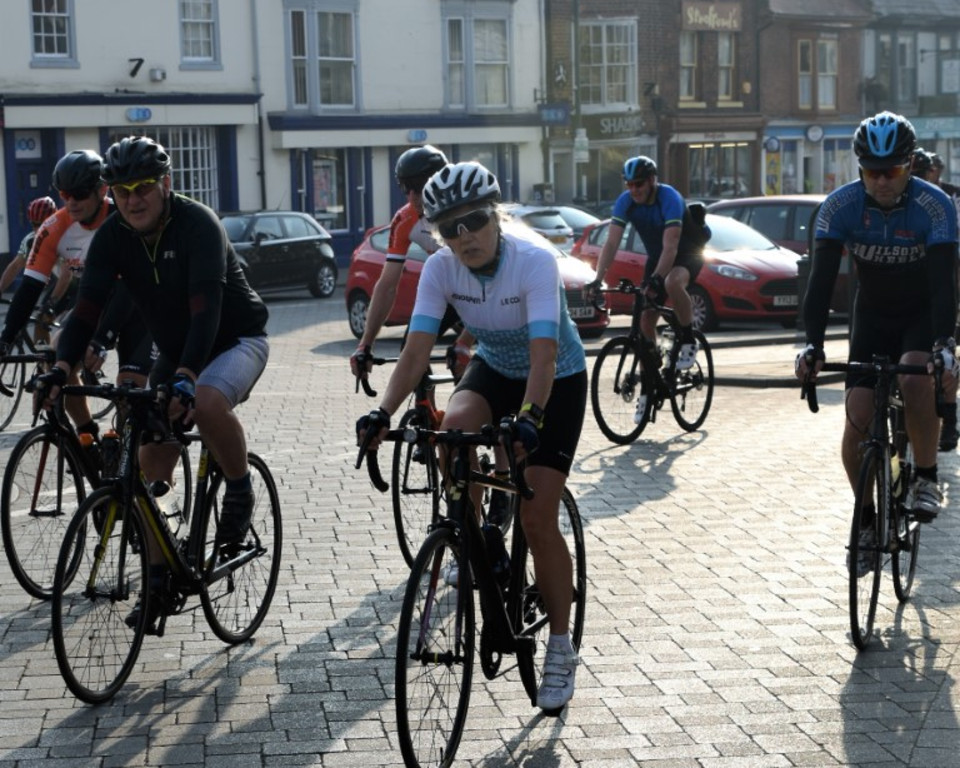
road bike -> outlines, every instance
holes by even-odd
[[[225,481],[221,470],[198,434],[177,434],[184,443],[200,441],[200,452],[190,518],[155,493],[156,484],[147,484],[139,464],[139,445],[166,433],[164,417],[168,395],[166,386],[151,390],[109,385],[79,387],[86,396],[111,399],[123,415],[116,476],[88,496],[70,521],[59,552],[54,579],[51,629],[58,667],[70,691],[82,701],[97,704],[108,700],[118,692],[134,668],[145,634],[163,635],[168,617],[184,612],[189,598],[198,594],[203,612],[214,634],[229,645],[244,642],[254,634],[267,614],[279,577],[282,544],[281,511],[276,484],[264,460],[248,453],[255,503],[251,525],[241,543],[222,544],[217,537]],[[151,584],[148,572],[148,535],[162,555],[166,568],[162,586]]]
[[[393,452],[390,483],[396,532],[401,553],[408,566],[412,566],[416,555],[431,525],[436,523],[441,513],[441,499],[442,491],[439,466],[435,448],[430,444],[421,445],[396,441]],[[400,418],[399,427],[412,426],[438,430],[444,414],[434,405],[433,396],[436,386],[456,382],[453,374],[434,374],[427,370],[418,382],[410,405]],[[374,366],[397,362],[398,358],[375,357],[370,359]],[[366,379],[358,379],[368,396],[376,397],[377,393]],[[431,357],[430,362],[446,362],[444,357]]]
[[[693,331],[698,350],[694,365],[686,370],[678,370],[676,364],[681,344],[680,333],[681,327],[673,309],[654,302],[646,297],[644,288],[623,279],[616,288],[604,289],[604,293],[619,292],[634,295],[634,304],[629,335],[611,338],[599,351],[593,367],[591,379],[591,403],[595,418],[603,434],[614,443],[624,445],[635,441],[668,400],[678,425],[687,431],[697,430],[707,417],[712,401],[714,386],[714,368],[711,348],[705,336],[698,330]],[[641,316],[645,309],[656,309],[665,322],[657,327],[657,340],[655,344],[644,338],[641,329]]]
[[[64,533],[72,515],[91,490],[99,488],[112,471],[105,464],[106,456],[119,438],[111,428],[104,431],[99,444],[84,445],[65,414],[63,397],[81,394],[84,388],[66,384],[51,410],[38,412],[33,428],[21,435],[9,454],[0,488],[0,526],[5,554],[15,578],[24,590],[34,598],[45,600],[52,596],[55,562]],[[171,495],[188,516],[191,508],[192,471],[187,447],[182,445]],[[48,348],[31,355],[16,356],[25,361],[49,364],[54,352]]]
[[[861,461],[848,543],[849,613],[852,641],[859,650],[865,649],[872,639],[882,571],[889,563],[896,597],[901,604],[909,599],[919,556],[921,524],[905,503],[914,468],[913,450],[906,432],[903,399],[896,380],[899,375],[929,375],[926,365],[911,365],[891,362],[888,357],[877,355],[869,362],[825,362],[820,370],[851,373],[865,377],[874,377],[874,415],[867,434],[861,445]],[[808,378],[803,382],[801,394],[814,414],[819,410],[815,380]],[[939,369],[934,369],[938,415],[942,396]],[[861,539],[861,530],[872,526],[874,544],[868,546]]]
[[[417,555],[408,580],[400,614],[395,673],[397,726],[401,750],[406,766],[451,765],[465,729],[475,658],[487,680],[504,675],[515,667],[503,668],[504,658],[513,654],[524,690],[535,707],[538,687],[537,658],[545,656],[549,625],[522,525],[514,525],[509,558],[509,576],[496,570],[502,539],[490,538],[495,526],[481,524],[470,501],[470,485],[478,484],[512,494],[516,506],[519,496],[532,497],[514,458],[512,422],[508,418],[497,427],[485,426],[480,432],[440,431],[411,427],[389,431],[385,439],[413,444],[427,442],[446,447],[450,454],[446,514],[432,528]],[[559,527],[572,559],[570,635],[575,650],[581,645],[586,599],[586,557],[580,513],[572,495],[566,488],[557,511]],[[510,469],[508,480],[498,479],[472,467],[474,449],[503,445]],[[376,463],[376,455],[362,444],[357,467],[366,455],[371,482],[381,491],[387,490]],[[474,592],[480,604],[481,628],[477,633]],[[458,578],[453,584],[447,575],[450,563],[455,564]]]

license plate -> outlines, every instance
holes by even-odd
[[[568,307],[571,318],[576,319],[580,319],[593,318],[595,315],[595,308],[591,306],[585,306],[581,307]]]
[[[782,295],[780,296],[775,296],[773,303],[775,307],[794,306],[798,305],[798,295]]]

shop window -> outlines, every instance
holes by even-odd
[[[445,81],[445,99],[447,107],[458,109],[491,108],[507,108],[511,105],[510,78],[512,58],[510,32],[510,3],[498,1],[484,4],[481,17],[474,3],[463,0],[451,0],[444,3],[443,10],[445,27],[444,50],[446,76]]]
[[[352,108],[356,106],[356,87],[357,67],[355,37],[356,0],[339,0],[335,2],[316,0],[286,0],[286,34],[288,65],[288,98],[291,106],[309,108],[318,111],[329,108]]]
[[[184,68],[219,68],[219,59],[218,9],[216,0],[179,0],[181,64]]]
[[[753,177],[750,145],[746,142],[734,143],[709,143],[688,145],[687,165],[689,170],[688,193],[690,197],[711,199],[744,197],[751,194],[750,181]]]
[[[622,21],[606,20],[581,24],[579,32],[579,69],[578,86],[582,107],[596,106],[606,110],[627,108],[638,103],[637,88],[638,78],[636,57],[637,43],[637,29],[635,20]]]
[[[74,36],[75,14],[73,0],[31,0],[32,54],[31,66],[40,67],[50,67],[77,66]]]
[[[823,144],[823,179],[822,192],[827,193],[853,180],[855,164],[850,139],[824,139]]]
[[[171,183],[173,191],[186,195],[218,211],[220,207],[218,176],[219,171],[216,135],[214,127],[193,126],[189,127],[159,127],[146,132],[132,132],[125,128],[112,129],[110,143],[131,135],[148,135],[164,147],[172,159]]]

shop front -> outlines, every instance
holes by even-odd
[[[763,195],[809,193],[826,194],[858,177],[856,159],[852,150],[852,138],[858,124],[848,123],[830,125],[812,124],[782,124],[772,123],[766,127],[766,136],[762,143]]]
[[[936,153],[943,159],[945,166],[941,176],[941,181],[948,182],[955,185],[960,185],[960,117],[954,116],[936,116],[932,117],[910,117],[918,136],[918,144],[925,149]]]

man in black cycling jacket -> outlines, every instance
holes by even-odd
[[[90,246],[76,304],[60,336],[56,368],[42,378],[50,402],[80,360],[117,279],[127,288],[153,336],[160,355],[151,374],[151,383],[169,382],[173,393],[168,412],[171,419],[185,418],[196,425],[224,473],[226,489],[217,539],[226,545],[242,541],[248,529],[254,503],[244,430],[233,409],[247,397],[266,365],[269,349],[266,332],[267,310],[259,296],[249,287],[236,255],[215,213],[204,205],[171,191],[171,160],[164,148],[148,137],[128,137],[112,145],[104,156],[103,181],[111,187],[118,211],[100,227]],[[171,480],[178,455],[177,446],[147,445],[141,451],[142,465],[148,480]],[[151,553],[151,563],[163,562]]]

